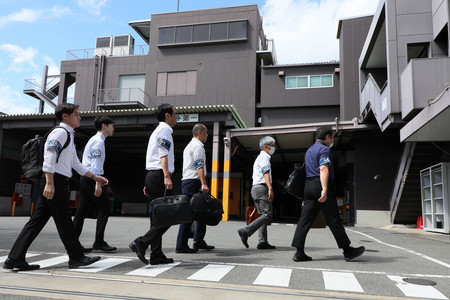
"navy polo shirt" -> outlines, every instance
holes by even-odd
[[[309,179],[309,177],[320,177],[320,166],[325,165],[323,164],[328,164],[329,170],[329,177],[334,179],[334,170],[332,162],[332,156],[330,148],[326,146],[324,142],[317,140],[307,151],[305,155],[305,163],[306,175]]]

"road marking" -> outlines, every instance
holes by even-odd
[[[432,286],[428,286],[412,284],[403,281],[402,277],[398,276],[390,276],[386,276],[391,280],[396,282],[396,286],[408,297],[422,298],[435,299],[444,299],[448,300],[448,298],[441,293]]]
[[[148,265],[128,273],[125,274],[127,275],[138,276],[155,277],[164,272],[180,264],[182,262],[176,262],[174,263],[162,265]]]
[[[217,282],[221,280],[224,276],[234,268],[234,266],[226,265],[209,264],[198,271],[186,279],[190,280],[194,280],[211,281]]]
[[[332,290],[354,292],[364,293],[364,291],[359,283],[353,273],[337,272],[322,272],[325,285],[325,289]]]
[[[95,273],[118,265],[127,262],[131,260],[132,259],[123,259],[109,258],[107,259],[101,260],[94,263],[90,265],[82,267],[82,268],[73,269],[72,271],[80,272]]]
[[[256,279],[253,283],[253,284],[258,285],[265,285],[274,286],[289,287],[290,278],[292,273],[292,269],[270,268],[263,268]]]
[[[40,254],[31,253],[27,253],[26,256],[26,258],[34,257],[35,256],[39,256]],[[0,263],[1,263],[5,262],[8,257],[8,255],[4,256],[1,256],[0,259]]]
[[[52,266],[66,262],[70,259],[69,258],[67,255],[62,255],[64,256],[60,256],[48,259],[33,262],[33,264],[37,264],[40,265],[40,269]]]
[[[418,256],[436,263],[450,269],[450,264],[441,261],[421,253],[405,248],[399,246],[386,243],[371,236],[357,231],[346,228],[347,231],[349,231],[360,234],[369,238],[381,244],[398,249],[402,250],[407,252]]]

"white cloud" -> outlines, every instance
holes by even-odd
[[[71,13],[71,9],[68,7],[55,6],[48,10],[52,13],[50,14],[56,18],[62,18]]]
[[[13,90],[9,86],[5,85],[0,81],[0,111],[4,113],[11,114],[23,114],[36,113],[38,108],[39,103],[36,99],[26,96],[23,94]]]
[[[26,67],[31,67],[35,69],[37,66],[34,61],[34,59],[38,52],[39,51],[31,47],[26,48],[22,48],[19,46],[11,44],[0,44],[0,50],[2,50],[9,53],[11,60],[8,70],[11,70],[16,72],[20,72],[24,71]]]
[[[39,10],[31,9],[24,8],[19,12],[14,13],[7,16],[0,17],[0,27],[13,22],[17,22],[32,23],[36,21],[43,14],[43,10]]]
[[[369,0],[322,0],[318,1],[308,0],[267,0],[261,10],[264,24],[263,26],[266,36],[275,40],[275,47],[279,64],[287,64],[305,62],[321,62],[333,60],[339,60],[339,43],[336,37],[337,29],[339,20],[344,18],[374,14],[379,1]]]
[[[9,53],[11,60],[8,70],[11,70],[16,72],[20,72],[24,71],[26,67],[38,68],[34,61],[34,59],[38,52],[39,51],[31,47],[26,48],[22,48],[19,46],[11,44],[0,44],[0,50],[2,50]]]
[[[97,16],[99,16],[101,13],[101,9],[107,4],[108,0],[78,0],[77,2],[79,7],[91,14]]]

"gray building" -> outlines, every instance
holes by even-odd
[[[92,121],[96,114],[111,115],[115,120],[116,134],[108,140],[106,170],[114,199],[118,204],[117,213],[140,214],[146,213],[146,201],[141,192],[145,170],[145,151],[149,135],[157,124],[154,115],[154,107],[161,103],[172,103],[180,115],[180,122],[174,130],[176,165],[175,179],[181,177],[182,150],[190,139],[190,130],[195,122],[205,123],[211,130],[211,138],[206,145],[212,193],[224,201],[225,218],[242,218],[250,200],[249,191],[253,161],[259,152],[258,139],[269,134],[276,138],[277,150],[272,159],[275,182],[275,219],[296,221],[302,204],[283,192],[283,186],[295,162],[301,161],[306,150],[314,141],[314,133],[318,125],[329,124],[336,130],[334,153],[339,195],[344,222],[361,226],[379,226],[394,223],[414,223],[421,214],[418,174],[420,169],[448,159],[448,138],[439,125],[448,121],[449,48],[448,32],[449,0],[381,0],[374,16],[364,16],[340,20],[337,26],[340,54],[340,61],[287,65],[278,65],[273,41],[266,39],[257,5],[253,5],[151,15],[151,19],[128,23],[147,44],[143,47],[135,45],[131,34],[97,38],[95,49],[83,51],[88,57],[69,50],[67,60],[61,61],[61,72],[58,83],[23,91],[51,106],[68,101],[80,104],[82,123],[77,132],[77,143],[81,148],[93,132]],[[51,113],[23,116],[0,115],[0,203],[9,203],[15,184],[20,179],[19,160],[21,146],[29,137],[43,133],[55,124]],[[69,89],[74,89],[74,99],[70,99]]]

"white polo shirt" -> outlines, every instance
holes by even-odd
[[[169,172],[172,173],[174,172],[174,145],[172,135],[173,129],[168,124],[164,122],[160,122],[156,129],[154,130],[149,139],[146,157],[146,170],[162,170],[160,158],[167,155],[168,157],[168,164]]]
[[[206,156],[204,148],[204,144],[197,138],[192,138],[191,140],[185,148],[183,154],[183,161],[182,180],[191,179],[200,179],[197,170],[203,166],[205,178],[207,173],[206,168]]]
[[[62,151],[61,150],[67,139],[67,134],[65,130],[61,128],[54,129],[47,137],[44,150],[43,172],[52,173],[57,173],[68,177],[72,177],[72,168],[76,170],[81,176],[88,172],[88,169],[82,165],[78,158],[74,143],[74,132],[73,128],[66,124],[61,122],[59,126],[63,127],[70,133],[70,144]],[[57,155],[60,151],[61,153],[58,162],[56,164]]]
[[[253,181],[253,185],[262,184],[260,183],[265,183],[264,176],[265,172],[269,172],[270,178],[270,182],[272,183],[271,165],[270,160],[271,156],[267,153],[265,151],[261,151],[257,158],[256,159],[253,166],[253,173],[252,177]]]
[[[83,154],[82,164],[93,173],[97,175],[104,175],[104,169],[103,169],[105,158],[105,141],[106,137],[101,132],[97,132],[97,134],[91,137],[84,149]]]

